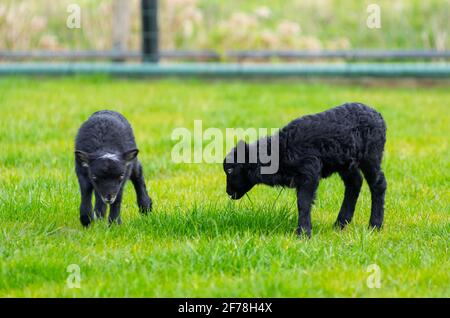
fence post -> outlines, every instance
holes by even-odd
[[[142,44],[143,62],[158,62],[159,58],[158,41],[158,0],[141,0],[142,27]]]
[[[124,53],[127,49],[127,47],[130,29],[130,2],[127,0],[114,0],[113,5],[113,19],[112,24],[113,49],[115,53],[119,54]],[[125,59],[121,57],[117,57],[112,60],[118,62],[123,62]]]

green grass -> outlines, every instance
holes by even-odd
[[[135,296],[139,297],[168,296],[304,297],[317,296],[373,297],[412,296],[450,297],[449,287],[450,192],[449,115],[450,93],[447,87],[412,87],[312,84],[290,81],[266,83],[230,81],[147,81],[117,80],[99,77],[95,78],[22,79],[0,78],[0,296],[57,296],[72,297]],[[169,159],[173,143],[169,137],[176,126],[192,128],[194,119],[202,119],[204,127],[281,127],[295,117],[323,110],[346,101],[360,101],[376,106],[389,124],[385,159],[383,165],[388,181],[385,226],[380,233],[371,233],[367,228],[370,210],[370,193],[364,184],[353,223],[343,232],[332,229],[343,195],[343,185],[336,176],[322,181],[312,215],[314,236],[309,241],[295,237],[297,215],[294,192],[284,190],[276,202],[279,190],[261,186],[250,191],[251,200],[230,201],[225,192],[225,177],[220,164],[175,164]],[[122,212],[124,225],[110,227],[104,222],[97,222],[88,229],[83,229],[78,220],[79,193],[73,163],[73,141],[78,127],[93,111],[109,107],[123,113],[134,127],[149,190],[154,202],[154,212],[146,217],[139,215],[131,185],[127,185]],[[69,289],[66,284],[69,264],[78,264],[81,269],[81,289]],[[366,284],[369,264],[377,264],[381,270],[381,289],[369,289]]]

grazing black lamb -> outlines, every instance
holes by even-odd
[[[94,113],[79,129],[75,143],[75,165],[81,193],[80,220],[83,226],[87,226],[96,218],[104,218],[106,211],[106,207],[110,204],[109,222],[121,224],[120,210],[123,190],[127,180],[131,179],[137,194],[137,203],[142,213],[151,212],[152,202],[147,192],[141,164],[137,158],[138,151],[132,129],[125,117],[114,111],[103,110]],[[92,212],[92,195],[95,191],[95,208]]]
[[[325,178],[336,172],[340,175],[345,185],[344,199],[335,225],[343,229],[352,219],[362,183],[361,170],[370,188],[372,201],[370,226],[379,229],[383,225],[385,192],[387,185],[381,166],[386,136],[386,125],[380,113],[360,103],[348,103],[318,114],[304,116],[293,121],[272,136],[263,138],[249,145],[242,141],[228,154],[224,161],[224,168],[227,178],[227,192],[233,200],[239,199],[257,184],[296,188],[299,218],[297,233],[311,236],[311,208],[320,179]],[[261,169],[266,165],[260,160],[261,144],[265,145],[267,154],[278,150],[278,171],[272,174],[263,174]],[[252,152],[256,153],[254,161],[249,160],[252,156]],[[245,157],[240,155],[244,152],[239,149],[245,150]]]

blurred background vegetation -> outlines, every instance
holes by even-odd
[[[162,50],[192,50],[209,49],[219,51],[249,49],[289,49],[308,50],[331,49],[371,48],[386,49],[410,49],[415,48],[448,50],[449,40],[450,0],[379,0],[375,2],[381,6],[382,29],[370,29],[366,27],[367,5],[375,1],[347,0],[293,0],[289,1],[273,0],[160,0],[160,45]],[[0,50],[28,50],[37,49],[56,50],[79,49],[106,50],[112,48],[111,34],[112,32],[113,0],[2,0],[0,4]],[[140,47],[140,0],[130,0],[131,21],[128,42],[128,49],[137,51]],[[82,29],[66,28],[67,6],[72,3],[80,4],[82,12]]]
[[[292,0],[288,1],[274,0],[160,0],[159,24],[160,28],[160,50],[214,50],[220,52],[227,50],[262,49],[292,49],[301,50],[340,49],[433,49],[444,50],[449,49],[449,40],[450,0],[379,0],[374,2],[381,6],[382,29],[370,29],[366,27],[367,5],[375,1],[347,0]],[[115,0],[2,0],[0,4],[0,50],[100,50],[112,49],[113,7]],[[140,50],[140,0],[129,0],[130,12],[131,17],[127,45],[129,50]],[[67,6],[72,3],[78,3],[82,10],[82,29],[66,28]]]

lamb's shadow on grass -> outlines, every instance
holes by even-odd
[[[232,236],[249,232],[255,235],[295,235],[297,224],[297,212],[288,206],[275,207],[255,207],[255,208],[232,205],[224,206],[210,206],[195,206],[185,209],[157,210],[146,216],[138,217],[134,218],[128,222],[128,226],[151,235],[159,237],[182,238]],[[332,224],[320,224],[314,223],[314,233],[333,231]]]

